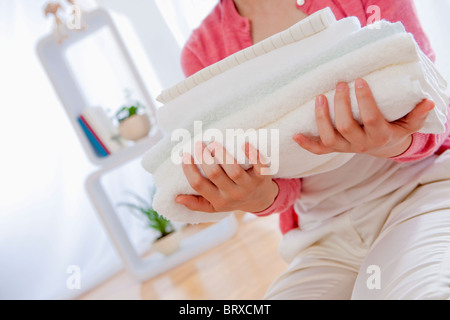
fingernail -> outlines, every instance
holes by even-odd
[[[190,164],[191,162],[191,157],[189,153],[183,153],[182,158],[183,165],[184,164]]]
[[[303,140],[302,141],[303,136],[299,134],[295,135],[294,134],[293,140],[297,142],[297,143],[301,143]]]
[[[355,81],[355,86],[357,89],[361,89],[365,87],[367,83],[365,83],[367,82],[363,79],[360,78]]]
[[[194,153],[197,157],[200,153],[201,155],[203,151],[203,145],[204,145],[202,141],[196,141],[194,146],[195,150],[194,148]]]
[[[319,95],[316,100],[316,106],[321,107],[319,106],[324,106],[325,102],[324,96],[323,95]]]
[[[249,153],[254,150],[254,147],[249,143],[247,142],[243,144],[242,148],[245,153]]]
[[[248,144],[248,149],[247,156],[249,160],[250,164],[257,164],[258,162],[257,149],[255,148],[250,144]]]
[[[179,204],[183,204],[182,198],[179,196],[178,195],[175,199],[175,202]]]
[[[207,147],[211,152],[214,151],[217,146],[218,146],[216,142],[214,141],[210,143]]]
[[[430,104],[429,102],[426,108],[427,112],[429,112],[435,108],[435,104],[430,102]]]
[[[345,82],[342,82],[338,83],[338,84],[336,88],[336,91],[346,91],[348,87],[346,83]]]

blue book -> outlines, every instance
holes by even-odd
[[[80,116],[79,118],[77,118],[77,119],[86,135],[88,139],[91,143],[94,149],[94,150],[99,157],[104,157],[108,156],[108,153],[99,141],[98,141],[93,132],[91,132],[87,125],[83,122],[83,121]]]

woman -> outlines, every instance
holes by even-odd
[[[297,135],[293,137],[300,147],[317,154],[345,152],[358,154],[349,163],[331,172],[304,179],[276,179],[260,174],[264,164],[257,150],[248,144],[244,150],[255,166],[246,172],[238,165],[225,162],[226,152],[220,145],[204,145],[197,155],[204,158],[202,169],[207,177],[202,176],[189,155],[185,160],[183,167],[187,179],[200,196],[179,195],[176,201],[192,210],[210,212],[240,210],[263,216],[280,213],[280,229],[284,235],[279,251],[290,264],[289,269],[273,282],[266,295],[269,299],[428,298],[450,298],[450,246],[450,151],[449,124],[445,133],[440,135],[428,135],[417,133],[423,125],[427,115],[434,107],[433,101],[425,100],[414,108],[412,112],[398,121],[388,124],[380,113],[366,82],[358,78],[355,89],[363,123],[362,127],[354,120],[350,111],[349,88],[345,82],[338,85],[335,98],[336,130],[331,123],[327,100],[323,95],[316,98],[316,119],[320,137],[313,138]],[[311,14],[326,7],[330,7],[338,20],[351,15],[358,17],[363,26],[372,20],[374,12],[390,22],[402,21],[407,31],[412,33],[422,50],[434,61],[434,54],[418,20],[412,1],[364,0],[339,1],[335,0],[234,0],[222,0],[195,31],[183,49],[182,64],[185,74],[189,76],[205,67],[287,28]],[[217,160],[208,165],[210,159]]]

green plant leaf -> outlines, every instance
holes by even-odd
[[[161,215],[159,215],[157,211],[152,208],[151,202],[152,201],[156,191],[156,188],[152,188],[150,193],[150,197],[151,201],[149,202],[135,193],[128,191],[127,193],[134,197],[139,203],[139,205],[134,203],[126,202],[121,202],[116,205],[121,206],[126,206],[133,210],[138,211],[141,217],[146,217],[148,227],[154,229],[160,233],[161,237],[165,236],[169,234],[175,230],[171,222],[167,219]]]
[[[131,203],[122,202],[117,204],[119,206],[125,206],[138,210],[142,212],[146,210],[146,209],[135,204]]]
[[[151,204],[146,200],[142,197],[135,193],[130,191],[126,191],[126,193],[130,195],[140,202],[142,205],[148,208],[152,208]],[[149,199],[153,199],[153,196],[152,198]]]
[[[132,105],[129,109],[129,117],[130,117],[137,114],[137,107],[133,106]]]

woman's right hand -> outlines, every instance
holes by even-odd
[[[243,169],[221,144],[214,142],[206,146],[203,142],[196,145],[195,151],[197,159],[201,160],[200,166],[205,175],[200,172],[191,155],[187,153],[183,155],[183,171],[190,185],[199,195],[178,195],[174,201],[194,211],[211,212],[226,212],[238,210],[255,213],[263,211],[271,206],[278,194],[278,184],[272,180],[272,176],[263,174],[267,166],[265,160],[256,148],[249,144],[243,145],[243,150],[253,167],[247,170]]]

